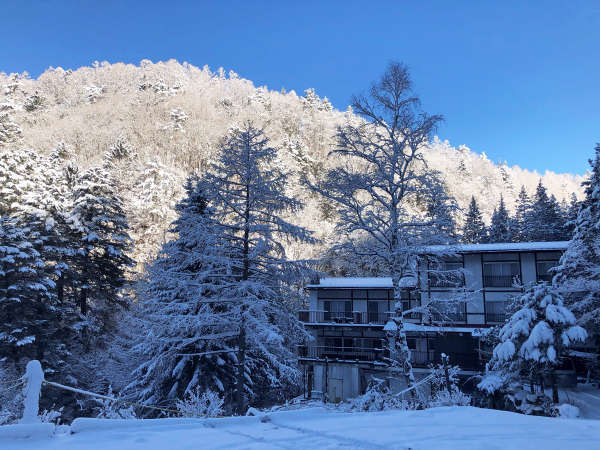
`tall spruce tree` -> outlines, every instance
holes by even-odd
[[[515,215],[512,222],[513,237],[515,241],[519,242],[530,241],[530,228],[528,222],[529,217],[530,219],[531,201],[524,185],[522,186],[516,201],[516,208]]]
[[[174,406],[177,400],[196,389],[217,391],[224,400],[227,410],[231,411],[234,399],[232,395],[235,386],[237,358],[236,351],[239,328],[231,303],[222,298],[220,290],[234,279],[230,264],[221,241],[223,231],[213,219],[197,177],[191,176],[186,183],[186,197],[175,206],[179,217],[174,222],[171,230],[178,238],[164,244],[158,258],[149,266],[144,280],[139,286],[138,295],[142,301],[139,317],[143,331],[137,339],[135,350],[144,361],[134,372],[134,380],[129,387],[140,401],[151,404]]]
[[[73,190],[73,208],[69,217],[69,221],[76,232],[81,245],[76,254],[73,263],[77,270],[77,279],[74,283],[78,293],[79,310],[84,320],[80,325],[86,329],[99,332],[105,329],[112,314],[112,305],[126,305],[126,300],[121,291],[125,284],[125,270],[134,263],[127,254],[131,244],[131,240],[128,234],[128,224],[122,208],[122,201],[116,191],[115,182],[104,168],[90,168],[79,177]]]
[[[511,219],[507,210],[502,196],[501,196],[498,207],[494,209],[491,219],[491,223],[488,229],[488,242],[512,242],[512,231],[510,227]]]
[[[585,326],[592,335],[598,337],[600,326],[600,143],[595,146],[595,160],[590,160],[591,170],[590,177],[583,184],[585,192],[585,197],[578,210],[573,237],[570,241],[567,249],[562,256],[553,282],[558,285],[567,302],[575,313],[579,323]]]
[[[293,360],[293,348],[305,334],[293,313],[298,306],[299,297],[293,287],[307,266],[287,260],[283,243],[287,241],[315,242],[309,231],[284,220],[282,214],[298,211],[302,204],[299,200],[288,197],[285,193],[288,175],[277,166],[277,150],[269,145],[269,139],[249,121],[234,129],[220,142],[218,160],[203,178],[201,187],[213,209],[214,220],[222,226],[224,247],[234,279],[219,290],[219,296],[230,303],[239,331],[237,339],[236,412],[244,413],[248,400],[256,401],[258,393],[268,397],[270,391],[277,394],[284,387],[296,382],[299,374]]]
[[[480,211],[474,196],[472,197],[466,217],[462,235],[462,242],[467,243],[480,243],[486,241],[486,228]]]
[[[537,186],[529,211],[525,214],[524,225],[525,234],[530,241],[552,241],[564,239],[566,234],[565,227],[564,218],[561,212],[559,204],[554,196],[549,197],[546,189],[540,180]]]

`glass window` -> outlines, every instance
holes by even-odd
[[[455,287],[464,285],[464,281],[462,271],[462,263],[458,262],[444,262],[439,267],[431,268],[429,274],[430,287]]]
[[[515,277],[520,277],[519,262],[497,262],[491,263],[483,263],[483,287],[512,287]]]
[[[554,274],[549,270],[558,265],[559,261],[538,261],[536,265],[537,265],[537,281],[544,281],[551,282]]]

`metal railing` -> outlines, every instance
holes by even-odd
[[[317,359],[348,360],[365,361],[369,362],[385,360],[386,350],[377,348],[349,347],[319,346],[301,346],[299,349],[299,354],[300,358]]]
[[[483,275],[483,287],[513,287],[513,276],[507,275]]]
[[[506,319],[506,313],[500,312],[486,312],[485,316],[486,320],[486,323],[504,323]]]
[[[387,362],[389,357],[389,351],[385,348],[346,347],[324,346],[302,346],[298,348],[300,359],[360,361],[365,362]],[[441,363],[441,352],[433,350],[425,351],[421,351],[411,350],[411,362],[415,368],[426,368],[433,364]],[[463,369],[475,369],[480,367],[480,361],[477,353],[475,350],[471,353],[451,352],[446,352],[450,359],[450,364],[459,366]]]
[[[299,321],[306,323],[327,323],[350,324],[385,324],[393,314],[388,312],[363,312],[359,311],[351,312],[338,312],[318,310],[303,310],[299,312]]]

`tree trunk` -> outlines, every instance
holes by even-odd
[[[244,388],[245,382],[245,353],[246,349],[245,330],[245,326],[243,317],[240,326],[240,332],[238,338],[238,365],[236,385],[236,409],[239,416],[245,414],[245,392]]]
[[[80,311],[82,315],[87,315],[88,310],[87,297],[87,288],[83,288],[81,291],[80,296]]]
[[[556,374],[554,369],[552,369],[550,373],[550,377],[552,390],[552,397],[553,403],[558,404],[559,402],[559,397],[557,383]]]

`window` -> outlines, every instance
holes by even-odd
[[[488,262],[483,264],[483,287],[512,287],[515,277],[520,277],[520,268],[518,262]]]
[[[457,287],[465,285],[462,272],[463,264],[460,262],[442,262],[439,267],[434,267],[430,268],[429,277],[429,282],[431,287]]]
[[[506,318],[506,310],[507,302],[503,301],[495,301],[493,302],[486,302],[485,306],[486,310],[486,323],[503,323]]]
[[[558,265],[559,261],[555,260],[553,261],[539,261],[536,263],[537,277],[537,281],[544,281],[551,282],[554,274],[549,270]]]

